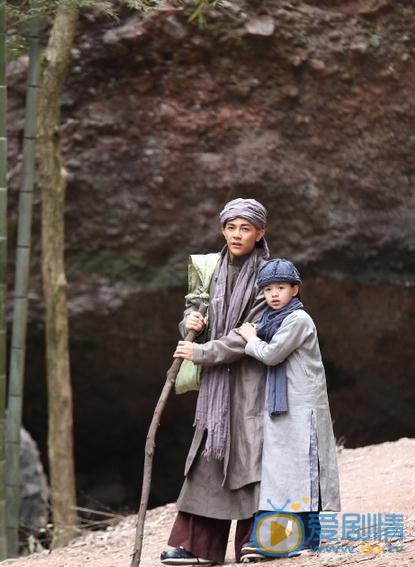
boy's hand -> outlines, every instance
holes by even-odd
[[[193,360],[193,349],[194,345],[192,342],[186,341],[179,341],[178,346],[177,344],[176,350],[173,356],[175,358],[180,358],[189,360]]]
[[[239,329],[239,334],[247,341],[251,338],[257,336],[255,325],[252,324],[247,322],[243,323]]]
[[[194,331],[198,332],[202,331],[204,327],[207,323],[207,316],[203,317],[201,313],[196,311],[188,315],[185,322],[185,327],[187,331]]]

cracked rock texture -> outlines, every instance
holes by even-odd
[[[188,23],[186,12],[170,8],[148,19],[124,11],[117,22],[92,9],[83,13],[63,100],[62,142],[69,176],[66,212],[66,256],[70,295],[72,372],[75,397],[75,425],[78,484],[81,500],[92,506],[133,507],[137,504],[145,435],[177,336],[176,326],[182,311],[188,253],[215,251],[222,245],[216,215],[226,201],[237,196],[253,196],[269,208],[268,239],[273,255],[291,258],[303,272],[305,304],[316,321],[325,359],[335,432],[349,447],[414,435],[415,311],[415,6],[406,0],[287,1],[251,0],[210,18],[203,31]],[[25,424],[45,451],[46,426],[43,325],[39,256],[39,199],[35,208],[30,324],[27,362]],[[152,498],[153,505],[176,498],[192,424],[195,396],[171,399],[158,436]],[[18,163],[23,122],[24,84],[27,61],[14,61],[9,68],[10,168]],[[13,246],[16,227],[18,166],[11,177],[10,239]]]

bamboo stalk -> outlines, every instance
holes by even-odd
[[[174,360],[171,366],[167,372],[166,380],[155,409],[148,432],[145,448],[145,456],[143,474],[142,489],[139,510],[137,520],[135,542],[132,557],[131,567],[138,567],[140,564],[143,540],[145,519],[148,503],[151,485],[152,463],[156,444],[155,441],[158,428],[160,424],[160,419],[166,405],[170,393],[173,387],[183,359],[178,358]],[[186,335],[185,340],[189,341],[193,341],[196,334],[193,330]],[[202,303],[198,311],[204,316],[208,306]]]
[[[6,54],[6,0],[0,0],[0,560],[6,559],[7,555],[6,522],[6,480],[5,427],[6,363],[6,334],[7,326],[5,309],[7,288],[7,131],[6,127],[7,103]]]
[[[20,448],[20,431],[22,419],[23,388],[26,341],[30,255],[33,193],[35,173],[35,152],[37,129],[37,111],[40,69],[40,19],[36,17],[31,20],[30,35],[29,67],[27,87],[23,152],[23,164],[19,198],[16,270],[9,379],[7,426],[7,526],[8,556],[16,556],[18,552],[18,536],[20,496],[19,489],[20,470],[19,466]],[[33,0],[31,6],[32,13],[38,6],[38,0]]]

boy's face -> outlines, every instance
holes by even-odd
[[[290,303],[293,297],[297,295],[299,291],[299,286],[284,282],[276,282],[268,285],[264,287],[264,294],[268,305],[272,308],[276,310],[281,309]]]
[[[236,219],[226,222],[222,229],[222,233],[226,240],[231,258],[243,256],[249,254],[254,250],[256,242],[257,242],[265,235],[265,230],[256,228],[252,223],[245,219],[241,218],[236,218]]]

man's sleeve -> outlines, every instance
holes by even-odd
[[[180,322],[178,326],[179,332],[183,339],[184,339],[188,331],[186,330],[185,325],[186,318],[193,312],[198,311],[201,303],[200,301],[192,301],[186,305],[186,308],[183,314],[183,318],[181,322]],[[199,337],[203,336],[205,330],[205,326],[196,336],[196,342]]]
[[[196,311],[198,310],[198,306],[197,306],[193,304],[188,307],[187,306],[183,314],[183,318],[180,322],[178,326],[179,331],[180,335],[181,335],[183,339],[187,333],[185,326],[185,322],[187,317],[191,312]]]
[[[232,363],[242,358],[245,354],[245,348],[246,342],[236,329],[232,329],[230,332],[219,339],[212,340],[202,344],[195,344],[193,352],[193,363],[209,366]],[[257,294],[253,305],[247,316],[238,322],[238,326],[244,322],[249,322],[253,323],[257,322],[266,306],[266,303],[262,291]]]

